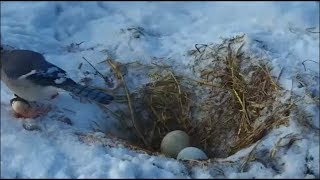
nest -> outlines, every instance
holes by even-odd
[[[191,93],[189,89],[182,85],[182,76],[177,76],[171,71],[165,70],[160,73],[153,74],[152,78],[152,82],[144,86],[140,91],[140,95],[136,102],[137,106],[138,114],[145,114],[148,116],[140,116],[140,120],[145,124],[149,124],[149,126],[145,126],[144,130],[145,134],[149,139],[150,146],[154,149],[159,149],[162,138],[169,132],[176,130],[182,130],[188,132],[192,128],[191,119]]]
[[[119,120],[128,122],[125,126],[129,127],[136,136],[136,140],[142,147],[155,151],[159,151],[161,140],[168,132],[175,130],[184,130],[191,138],[191,145],[203,149],[209,157],[226,157],[258,141],[272,128],[287,123],[293,103],[284,103],[279,100],[283,92],[277,81],[277,78],[270,75],[271,68],[264,59],[254,56],[248,52],[243,50],[244,44],[244,36],[239,36],[223,40],[222,44],[197,44],[194,49],[189,52],[194,60],[192,64],[194,75],[178,74],[170,66],[148,65],[139,64],[139,68],[147,66],[150,83],[137,88],[136,92],[129,92],[126,81],[121,71],[125,65],[129,70],[129,65],[117,63],[113,60],[108,60],[116,75],[123,85],[125,95],[117,96],[118,102],[127,104],[122,113]]]
[[[244,35],[224,40],[221,44],[215,45],[196,45],[196,49],[190,52],[195,59],[193,66],[193,71],[199,76],[200,80],[198,80],[200,96],[204,94],[205,98],[198,99],[198,110],[202,116],[197,118],[200,125],[194,130],[195,137],[200,137],[199,146],[202,146],[209,155],[216,157],[226,157],[254,143],[263,137],[269,129],[276,125],[287,123],[289,114],[290,104],[282,104],[279,100],[282,92],[275,78],[270,75],[271,68],[264,59],[254,56],[242,50],[244,46]]]

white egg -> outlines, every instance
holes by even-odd
[[[179,152],[178,157],[177,155],[177,159],[182,160],[204,160],[208,159],[207,155],[200,149],[195,147],[187,147],[185,148]]]
[[[30,105],[25,102],[17,100],[15,101],[13,101],[12,106],[13,109],[16,113],[21,114],[26,114],[30,109],[31,108]]]
[[[161,152],[166,155],[170,157],[176,158],[179,152],[186,147],[187,147],[190,145],[189,138],[188,134],[183,131],[179,130],[175,130],[167,134],[163,139],[161,143]]]

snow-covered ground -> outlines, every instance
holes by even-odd
[[[183,71],[190,60],[186,55],[188,50],[192,49],[196,43],[220,43],[220,37],[229,37],[243,33],[250,39],[263,42],[277,73],[283,68],[280,81],[285,88],[301,95],[311,91],[319,97],[319,2],[197,2],[1,2],[1,43],[20,49],[29,49],[43,53],[47,60],[67,71],[71,78],[79,82],[85,70],[92,72],[92,68],[81,58],[85,57],[94,64],[104,60],[106,54],[100,51],[107,49],[116,59],[126,62],[139,60],[145,63],[150,63],[153,57],[173,59],[178,71]],[[259,142],[256,146],[259,158],[251,162],[241,171],[242,157],[245,157],[256,144],[225,159],[218,159],[208,166],[197,166],[190,170],[181,162],[159,155],[150,155],[132,150],[120,145],[109,147],[100,142],[88,144],[80,140],[76,133],[92,132],[93,121],[104,123],[105,131],[116,133],[117,122],[108,117],[97,105],[73,99],[67,92],[63,92],[51,102],[57,109],[40,119],[43,131],[26,131],[21,125],[23,120],[13,117],[10,101],[14,94],[1,81],[1,178],[122,178],[293,178],[319,178],[319,117],[319,104],[300,105],[311,114],[313,130],[300,127],[301,125],[291,121],[289,126],[274,130]],[[274,155],[276,162],[269,158],[271,150],[280,139],[283,146],[287,145],[290,140],[282,137],[292,133],[298,139],[288,148],[279,147]],[[306,80],[310,85],[309,89],[305,87],[298,88],[298,84],[292,82],[297,73],[305,77],[313,73],[318,78]],[[62,114],[70,118],[75,125],[70,126],[59,121],[54,121],[49,117],[56,114]],[[134,39],[131,31],[125,31],[131,27],[144,27],[144,37]],[[78,43],[85,41],[79,46],[83,50],[65,48],[72,43]],[[139,77],[130,77],[132,83],[143,82]],[[106,72],[105,66],[96,66],[101,72]],[[80,63],[83,63],[81,71],[77,68]],[[96,136],[106,141],[100,133]],[[312,60],[304,62],[306,70],[301,63],[307,60]],[[97,76],[96,84],[100,83]]]

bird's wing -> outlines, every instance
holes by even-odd
[[[1,67],[8,77],[14,79],[26,79],[32,81],[33,83],[45,86],[55,85],[63,82],[64,79],[67,78],[66,72],[60,68],[46,61],[44,57],[39,53],[27,50],[13,50],[2,55],[1,59]]]

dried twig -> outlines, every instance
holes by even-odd
[[[256,152],[257,146],[263,141],[259,140],[250,152],[246,157],[244,161],[241,165],[240,168],[240,172],[243,172],[245,168],[246,168],[248,163],[253,160],[255,159],[254,154]]]
[[[128,102],[128,106],[130,111],[132,123],[138,134],[138,135],[146,146],[149,146],[148,142],[145,139],[142,133],[141,133],[139,128],[135,119],[135,114],[133,108],[131,99],[130,94],[130,93],[127,86],[125,82],[122,74],[120,70],[119,64],[115,63],[112,59],[107,60],[107,61],[112,68],[116,74],[117,78],[122,81],[124,89],[125,89],[126,95]]]
[[[309,61],[319,64],[318,62],[312,60],[306,59],[308,60],[304,60],[302,63],[303,67],[304,65],[304,69],[306,72],[305,62]]]
[[[317,28],[315,27],[309,27],[311,28],[306,28],[306,31],[310,33],[320,33],[320,31],[311,31]]]
[[[283,66],[280,71],[278,77],[277,75],[276,83],[279,83],[280,78],[283,72],[283,68],[284,70]]]
[[[109,80],[109,78],[105,76],[96,69],[85,57],[81,57],[97,72],[101,77],[102,77],[107,84],[108,86],[112,86],[112,82]]]

